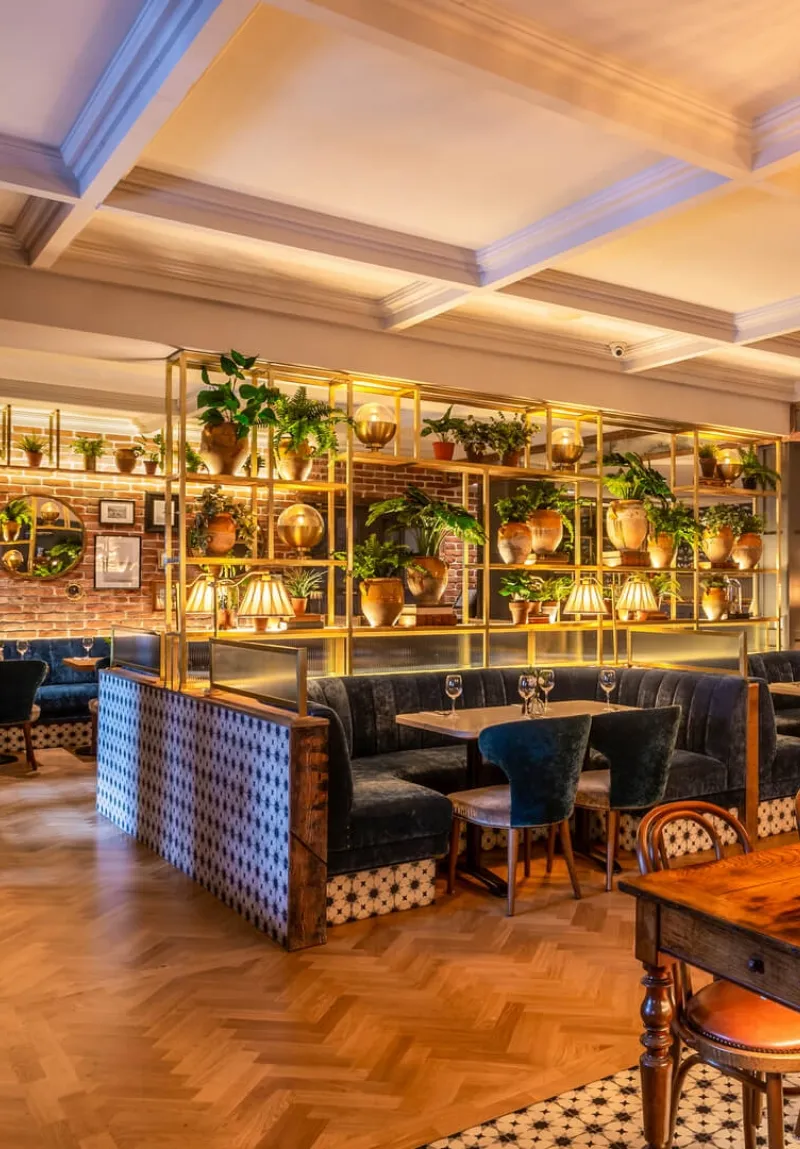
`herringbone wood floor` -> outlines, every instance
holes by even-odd
[[[0,1148],[13,1149],[407,1149],[632,1064],[638,1056],[639,969],[632,956],[632,906],[626,896],[601,892],[600,874],[581,867],[586,899],[574,902],[562,862],[545,884],[540,856],[532,879],[523,886],[516,919],[505,919],[503,902],[464,886],[432,907],[335,928],[326,947],[287,956],[190,881],[95,815],[93,770],[64,751],[41,751],[38,777],[12,765],[0,770]]]

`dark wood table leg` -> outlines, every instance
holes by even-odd
[[[671,1028],[674,1012],[671,975],[667,966],[644,964],[645,974],[642,983],[646,990],[640,1012],[645,1028],[640,1040],[645,1049],[640,1058],[644,1136],[647,1149],[668,1149],[670,1141],[671,1113],[671,1092],[674,1069],[675,1048]]]
[[[507,894],[507,882],[490,870],[481,864],[481,844],[482,828],[468,823],[466,829],[466,857],[459,869],[461,873],[472,877],[484,884],[494,896],[506,898]],[[482,759],[478,746],[477,738],[466,742],[468,788],[474,788],[481,785],[481,775]]]

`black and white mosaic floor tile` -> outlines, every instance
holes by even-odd
[[[643,1144],[639,1071],[635,1068],[614,1075],[432,1143],[420,1149],[568,1149],[639,1149]],[[674,1149],[744,1149],[741,1114],[741,1089],[738,1083],[708,1068],[698,1067],[690,1072],[679,1110]],[[788,1097],[785,1108],[786,1141],[789,1146],[798,1144],[793,1137],[799,1099]],[[758,1135],[758,1146],[767,1146],[765,1118]]]

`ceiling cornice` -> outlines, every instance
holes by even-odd
[[[59,149],[28,140],[0,134],[0,187],[32,196],[44,196],[50,199],[74,203],[78,195],[77,183],[64,163]]]
[[[800,329],[800,296],[796,296],[760,307],[737,313],[735,319],[738,343],[750,343],[783,335]]]
[[[622,369],[628,374],[636,374],[703,356],[719,349],[720,342],[688,334],[674,334],[670,333],[638,344],[628,350],[622,361]]]
[[[769,174],[767,170],[777,171],[787,162],[796,162],[796,154],[800,149],[800,100],[792,100],[771,109],[754,120],[752,126],[753,154],[753,167],[761,175]]]

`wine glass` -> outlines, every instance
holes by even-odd
[[[456,701],[461,695],[463,691],[463,683],[461,674],[451,674],[446,676],[445,685],[445,692],[452,702],[451,717],[455,720],[456,706]]]
[[[555,686],[555,674],[554,669],[547,669],[540,669],[538,677],[538,684],[544,695],[544,712],[547,713],[548,698],[549,694]]]
[[[615,687],[616,681],[616,671],[612,668],[604,668],[600,670],[599,681],[600,685],[606,696],[606,709],[611,710],[611,705],[610,697]]]
[[[20,658],[24,659],[29,649],[29,644],[27,640],[18,640],[16,643],[16,650]]]
[[[84,650],[87,657],[89,656],[95,639],[91,636],[84,636],[82,640],[82,645]]]
[[[523,712],[526,717],[530,717],[530,702],[536,692],[537,686],[537,679],[535,673],[525,673],[519,676],[518,685],[518,691],[523,701]]]

